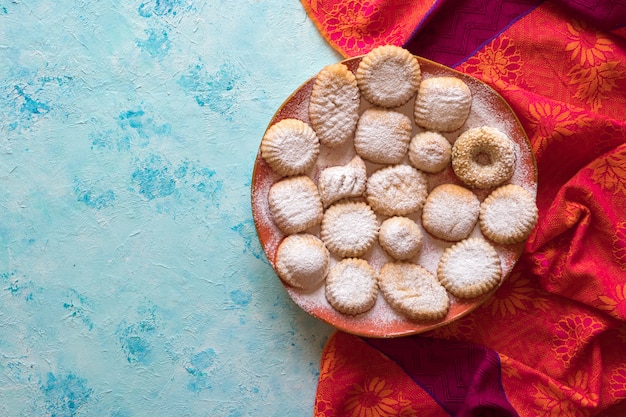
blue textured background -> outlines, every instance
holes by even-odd
[[[323,42],[297,0],[127,1],[19,1],[0,0],[0,401],[0,416],[311,416],[321,350],[332,329],[303,313],[292,303],[264,257],[250,216],[250,177],[261,136],[275,110],[300,83],[339,57]]]

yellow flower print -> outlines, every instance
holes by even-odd
[[[622,399],[626,397],[626,367],[621,367],[615,370],[614,370],[611,376],[609,384],[609,391],[612,397],[616,399]]]
[[[563,387],[563,391],[570,399],[574,401],[582,407],[588,408],[589,407],[597,407],[599,399],[599,395],[592,391],[592,387],[590,385],[589,374],[580,370],[579,370],[574,374],[569,375],[567,379],[567,385]]]
[[[589,415],[588,411],[581,408],[571,399],[553,382],[548,382],[547,386],[539,383],[534,387],[537,391],[535,397],[534,402],[538,407],[538,417],[559,417],[563,416],[574,417],[585,417]]]
[[[622,312],[622,316],[626,310],[626,284],[618,284],[615,289],[615,295],[610,297],[606,295],[599,295],[598,298],[599,303],[598,308],[617,318],[624,318],[619,316]]]
[[[384,379],[378,377],[374,377],[363,385],[354,384],[353,388],[348,394],[348,398],[346,402],[346,410],[351,417],[375,417],[395,414],[395,407],[399,404],[397,400],[391,397],[393,390],[387,387]]]
[[[523,311],[527,309],[526,305],[532,303],[532,294],[534,290],[530,285],[529,279],[523,277],[519,271],[514,271],[508,279],[504,281],[496,293],[484,304],[483,308],[490,309],[493,316],[499,316],[503,318],[509,315],[515,315],[519,310]]]
[[[588,65],[595,66],[598,61],[606,61],[613,52],[614,44],[609,38],[597,32],[592,30],[584,22],[567,23],[567,31],[566,36],[568,40],[565,50],[570,51],[572,60],[579,60],[581,65]]]
[[[520,53],[509,37],[501,36],[493,41],[482,50],[468,60],[463,66],[463,71],[480,78],[487,83],[497,87],[504,88],[512,84],[517,86],[517,79],[520,71],[522,60]]]
[[[533,147],[536,153],[540,153],[545,150],[552,141],[558,142],[573,135],[585,121],[585,119],[570,111],[562,105],[545,102],[538,102],[529,104],[528,111],[528,115],[530,128],[534,130],[533,141]]]
[[[570,78],[570,84],[577,86],[577,90],[574,96],[575,99],[588,103],[593,111],[598,111],[602,106],[602,102],[608,97],[608,93],[612,91],[617,85],[616,81],[625,78],[625,73],[620,68],[620,62],[598,62],[596,66],[586,67],[577,64],[573,66],[567,74]]]
[[[616,151],[601,159],[591,168],[593,171],[590,176],[593,181],[597,184],[605,191],[616,194],[621,194],[626,195],[626,147],[623,148]]]
[[[581,350],[584,349],[594,336],[602,332],[605,326],[600,321],[595,318],[587,316],[572,315],[561,320],[555,324],[553,331],[554,339],[552,345],[552,349],[560,360],[564,363],[565,367],[569,367],[572,361]]]

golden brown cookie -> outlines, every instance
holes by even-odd
[[[372,174],[368,179],[366,189],[366,197],[368,202],[377,213],[389,216],[406,215],[417,211],[421,209],[427,195],[427,178],[425,174],[408,165],[396,165],[379,169]]]
[[[525,189],[518,185],[510,184],[495,189],[482,203],[480,209],[480,227],[483,234],[494,242],[502,244],[511,244],[521,242],[526,239],[533,229],[537,221],[538,211],[534,197]]]
[[[310,121],[322,144],[329,147],[337,147],[348,141],[354,133],[356,126],[360,101],[360,94],[354,74],[342,62],[324,67],[318,74],[315,80],[310,97],[309,112]]]
[[[423,80],[420,86],[415,103],[414,112],[415,123],[418,125],[430,130],[448,132],[454,131],[462,127],[469,115],[470,111],[472,98],[470,89],[463,81],[455,77],[436,77]]]
[[[319,286],[321,282],[325,279],[329,269],[330,261],[330,255],[328,251],[321,240],[312,234],[294,234],[286,237],[280,244],[276,253],[276,271],[280,278],[288,284],[294,287],[305,290],[311,290]]]
[[[307,172],[316,162],[319,152],[319,141],[314,131],[308,124],[296,119],[283,119],[269,128],[262,139],[260,148],[262,156],[271,168],[277,173],[282,176],[289,176],[303,174]]]
[[[364,159],[377,164],[396,164],[402,161],[407,152],[411,138],[411,134],[412,128],[410,119],[402,113],[392,110],[376,108],[371,108],[364,111],[359,119],[354,140],[354,146],[357,154]]]
[[[405,49],[391,45],[385,45],[373,49],[362,58],[356,73],[357,82],[362,94],[369,102],[382,107],[396,107],[408,102],[418,89],[421,81],[421,71],[419,62],[415,56]]]
[[[373,307],[376,301],[378,293],[377,275],[374,269],[364,259],[348,258],[342,260],[333,266],[327,276],[325,291],[326,298],[330,305],[336,310],[344,314],[354,315],[366,312]]]
[[[453,184],[441,184],[433,189],[426,199],[422,212],[422,224],[425,230],[432,235],[438,238],[449,241],[458,241],[468,237],[478,220],[480,208],[480,202],[477,196],[469,189]]]
[[[413,320],[436,320],[445,317],[449,309],[450,303],[449,297],[445,289],[438,281],[435,276],[419,265],[406,262],[391,262],[385,264],[381,269],[378,277],[380,290],[388,304],[395,310]]]
[[[377,239],[379,224],[375,214],[369,206],[362,202],[339,202],[329,207],[323,215],[320,234],[323,241],[330,251],[334,254],[343,257],[358,257],[363,255],[370,249]]]
[[[366,167],[364,162],[359,156],[355,156],[349,163],[343,166],[335,166],[326,168],[321,171],[318,180],[318,188],[324,207],[326,207],[335,202],[347,198],[359,197],[363,195],[365,191],[367,178]]]
[[[387,219],[381,223],[379,231],[379,243],[386,253],[398,260],[407,260],[418,255],[422,247],[423,240],[421,228],[414,221],[406,217],[396,216]]]
[[[275,223],[282,232],[289,235],[303,231],[320,223],[323,213],[322,204],[316,184],[307,176],[303,175],[284,179],[277,182],[271,186],[269,191],[268,200],[270,211]]]
[[[485,126],[470,129],[462,133],[455,142],[452,149],[452,167],[458,178],[470,187],[485,189],[497,186],[511,178],[515,168],[515,143],[505,134],[494,127]]]
[[[450,164],[451,158],[451,152],[452,146],[447,138],[436,132],[426,131],[416,134],[412,139],[409,146],[408,156],[411,165],[420,170],[429,173],[437,173],[443,170]]]
[[[438,264],[437,277],[443,286],[452,294],[460,298],[474,298],[486,293],[495,287],[500,281],[502,273],[500,259],[495,249],[486,241],[480,238],[468,238],[453,245],[445,250]]]

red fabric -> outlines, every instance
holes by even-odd
[[[503,0],[484,2],[481,9],[475,0],[459,1],[302,0],[308,14],[331,44],[346,56],[361,54],[383,43],[402,45],[430,59],[441,57],[446,63],[491,85],[510,103],[530,138],[539,173],[538,194],[539,220],[514,271],[494,296],[477,310],[452,324],[418,336],[368,343],[361,338],[338,332],[331,337],[323,355],[315,416],[468,415],[475,411],[456,412],[443,406],[437,395],[400,364],[415,357],[420,339],[473,343],[494,353],[499,359],[500,382],[507,400],[520,416],[626,416],[626,66],[626,8],[622,2],[596,0],[531,2]],[[376,407],[401,402],[406,406]],[[442,375],[446,366],[432,371]]]

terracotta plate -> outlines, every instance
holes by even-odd
[[[409,320],[392,310],[379,293],[375,306],[369,311],[354,317],[336,312],[325,300],[324,285],[311,292],[302,292],[283,283],[292,300],[305,311],[315,317],[337,328],[350,333],[370,337],[394,337],[420,333],[449,323],[467,314],[489,298],[496,289],[478,298],[462,301],[451,296],[451,306],[447,316],[438,321],[420,322]],[[503,98],[488,86],[480,81],[434,62],[418,57],[421,66],[423,79],[436,76],[453,76],[462,79],[471,89],[473,98],[471,113],[465,125],[456,132],[444,134],[452,143],[461,133],[469,128],[488,125],[503,131],[516,143],[516,168],[510,183],[518,184],[536,196],[537,175],[535,162],[528,139],[516,116]],[[259,152],[255,162],[252,183],[252,204],[253,216],[260,242],[269,261],[274,267],[277,248],[284,236],[275,225],[269,210],[267,198],[270,186],[281,178],[265,162]],[[267,128],[285,118],[295,118],[309,123],[308,106],[314,78],[311,78],[298,88],[276,112]],[[329,149],[322,146],[316,166],[307,174],[316,182],[321,170],[329,166],[346,164],[355,155],[352,143],[338,149]],[[413,260],[434,274],[442,251],[453,244],[432,237],[423,230],[424,244],[420,255]],[[503,281],[509,274],[520,255],[524,246],[524,242],[514,245],[494,245],[500,256],[503,270]],[[459,183],[450,166],[440,174],[429,174],[429,190],[442,183]],[[390,258],[376,245],[365,257],[377,271]],[[355,73],[361,56],[342,61]],[[415,98],[399,109],[413,120],[412,111]],[[473,190],[481,201],[487,196],[489,191]],[[367,163],[368,175],[382,166]],[[360,112],[372,106],[362,98]],[[470,236],[482,236],[477,225]],[[420,224],[420,212],[410,217]],[[319,228],[312,228],[307,231],[319,235]],[[413,134],[423,130],[413,124]],[[333,257],[331,265],[338,260]]]

